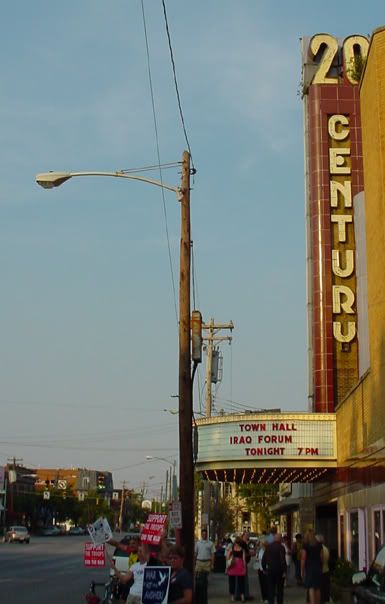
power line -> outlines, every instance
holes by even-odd
[[[118,448],[97,446],[98,447],[87,447],[75,446],[55,445],[36,443],[23,443],[11,441],[0,440],[1,445],[5,444],[10,445],[21,447],[56,449],[77,450],[88,451],[92,451],[117,452],[121,451],[126,452],[132,451],[133,452],[138,451],[142,452],[151,451],[175,451],[175,449],[170,447],[166,448],[158,447],[156,449],[146,448],[141,448],[135,447],[131,448],[126,446]]]
[[[144,0],[141,0],[143,22],[146,50],[149,84],[151,97],[153,118],[156,146],[158,161],[158,166],[161,184],[163,184],[163,180],[162,169],[160,159],[160,154],[158,130],[155,107],[151,70],[149,48],[146,21],[144,9]],[[178,311],[176,299],[176,291],[174,273],[172,260],[168,226],[167,214],[164,190],[161,186],[161,192],[163,203],[163,208],[165,223],[165,227],[168,249],[168,253],[171,276],[176,322],[177,330],[178,328]]]
[[[157,170],[158,172],[160,168],[165,169],[169,169],[174,168],[180,166],[182,162],[178,161],[174,162],[166,163],[159,165],[159,164],[141,167],[139,168],[135,168],[123,169],[119,171],[126,174],[131,173],[151,171]]]
[[[176,74],[176,70],[173,51],[171,42],[171,38],[169,28],[165,3],[165,0],[162,0],[163,10],[168,41],[169,49],[173,72],[176,93],[180,116],[183,130],[188,150],[190,154],[193,171],[195,174],[195,168],[194,164],[190,145],[186,129],[185,122],[182,109],[181,102],[178,85]]]

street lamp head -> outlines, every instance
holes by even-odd
[[[146,460],[153,460],[154,458],[154,457],[150,455],[146,455]]]
[[[71,178],[71,174],[67,172],[54,172],[50,172],[37,174],[36,179],[37,184],[38,184],[44,188],[49,189],[60,186],[62,184],[66,181]]]

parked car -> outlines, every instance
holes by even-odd
[[[50,526],[43,528],[41,534],[44,536],[57,536],[61,535],[61,530],[56,526]]]
[[[2,541],[11,543],[17,541],[20,543],[30,543],[30,535],[27,528],[24,526],[11,526],[6,532]]]
[[[79,526],[73,526],[69,528],[68,535],[73,536],[83,535],[87,533],[86,532],[85,529]]]
[[[379,603],[383,604],[385,600],[385,545],[378,552],[375,559],[370,568],[368,573],[362,572],[355,573],[352,578],[353,587],[352,588],[352,599],[354,604],[369,604]]]

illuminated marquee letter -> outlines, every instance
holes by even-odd
[[[329,148],[329,150],[330,174],[350,174],[351,170],[350,166],[345,163],[345,156],[350,156],[350,148],[340,147]]]
[[[342,278],[346,278],[353,274],[354,268],[354,255],[353,250],[345,250],[345,269],[341,268],[340,258],[343,251],[332,249],[332,269],[334,274]]]
[[[343,207],[348,208],[352,207],[352,199],[351,180],[345,180],[343,184],[337,181],[331,180],[330,183],[330,191],[331,207],[338,207],[338,193],[340,193],[342,197],[343,201]]]
[[[355,299],[354,293],[349,287],[341,285],[334,285],[332,289],[333,301],[333,314],[339,314],[342,312],[349,314],[354,314],[353,306]],[[341,299],[342,295],[347,298],[343,301]]]
[[[353,219],[352,215],[335,214],[331,216],[331,222],[333,223],[337,223],[338,225],[338,241],[341,242],[346,242],[346,223],[352,223]]]
[[[349,121],[347,117],[343,115],[334,115],[329,118],[328,125],[328,131],[331,138],[338,141],[341,140],[345,140],[349,135]],[[344,128],[345,125],[348,128]]]
[[[338,322],[333,322],[333,334],[335,339],[339,342],[351,342],[355,338],[356,332],[356,326],[354,322],[347,322],[343,324]],[[347,333],[345,334],[342,333],[342,325],[344,325],[345,329],[347,328]]]

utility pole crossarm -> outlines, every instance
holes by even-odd
[[[215,330],[228,329],[233,330],[234,328],[233,322],[231,320],[229,323],[217,324],[210,324],[212,323],[206,324],[207,323],[202,324],[202,329],[210,330],[210,329],[214,328]]]
[[[220,341],[227,341],[231,342],[232,340],[232,336],[212,336],[214,337],[208,336],[204,336],[203,335],[202,340],[207,341],[211,341],[215,342]]]

